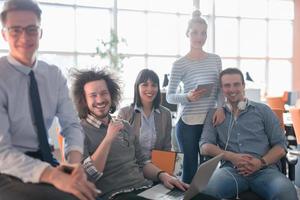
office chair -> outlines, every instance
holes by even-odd
[[[297,142],[297,144],[300,144],[300,108],[291,108],[290,110],[292,122],[293,122],[293,126]]]
[[[284,104],[288,103],[289,97],[289,92],[288,91],[284,91],[282,98],[284,103],[286,103]]]
[[[284,111],[285,111],[285,104],[287,104],[289,99],[289,92],[285,91],[282,96],[274,97],[266,97],[266,101],[269,106],[273,109],[280,109]]]
[[[266,101],[268,105],[269,105],[271,109],[278,109],[286,111],[285,110],[285,106],[284,108],[285,101],[284,103],[283,97],[266,97]]]

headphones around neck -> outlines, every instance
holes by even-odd
[[[239,111],[241,111],[245,110],[248,104],[248,100],[246,97],[244,100],[240,101],[239,102],[237,106]],[[232,105],[230,103],[226,102],[225,105],[230,112],[232,112],[233,108],[232,110]]]

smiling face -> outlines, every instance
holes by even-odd
[[[245,86],[243,83],[242,78],[240,74],[224,74],[221,79],[221,87],[224,95],[227,99],[227,101],[234,107],[235,105],[236,107],[239,102],[244,100]]]
[[[150,104],[152,105],[154,100],[157,95],[158,91],[158,85],[149,79],[147,81],[139,84],[138,88],[141,101],[143,105],[146,104]]]
[[[206,41],[207,37],[207,25],[202,23],[192,23],[189,31],[188,35],[190,39],[190,45],[191,49],[202,49]]]
[[[4,38],[8,43],[11,55],[17,60],[23,64],[28,66],[32,66],[32,65],[35,60],[37,50],[39,46],[39,41],[41,37],[41,29],[38,30],[37,34],[31,34],[24,29],[30,27],[39,27],[40,23],[38,18],[36,14],[30,11],[9,11],[7,15],[6,21],[4,25],[4,29],[2,30],[2,34]],[[9,32],[9,28],[11,30],[16,27],[23,28],[23,31],[20,35],[13,35],[14,31]]]
[[[89,82],[84,85],[84,89],[86,101],[89,111],[92,114],[96,117],[101,120],[106,118],[110,110],[111,106],[111,96],[106,83],[105,80],[96,80],[98,81],[93,81]]]

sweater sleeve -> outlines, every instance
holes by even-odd
[[[179,85],[182,79],[182,75],[184,70],[182,68],[182,66],[181,66],[175,62],[173,65],[170,77],[170,82],[168,88],[166,99],[169,102],[167,103],[176,104],[182,103],[180,104],[186,103],[188,102],[187,95],[189,93],[180,93],[180,94],[176,92]]]

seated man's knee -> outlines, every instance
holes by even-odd
[[[222,169],[217,169],[211,178],[206,188],[203,193],[213,196],[217,198],[232,198],[236,196],[238,192],[239,193],[243,191],[240,191],[243,187],[237,183],[239,181],[235,179],[223,169],[221,168]]]
[[[286,181],[282,181],[282,182],[277,181],[276,185],[274,187],[275,189],[273,190],[274,194],[272,196],[274,197],[271,199],[286,200],[284,199],[296,200],[298,199],[296,190],[294,185],[291,181],[287,179]]]
[[[279,176],[273,176],[271,181],[266,182],[264,183],[265,187],[255,186],[260,188],[257,189],[263,194],[260,194],[266,198],[264,199],[271,199],[284,200],[286,199],[297,200],[297,193],[294,184],[286,177],[282,174],[277,175]]]

